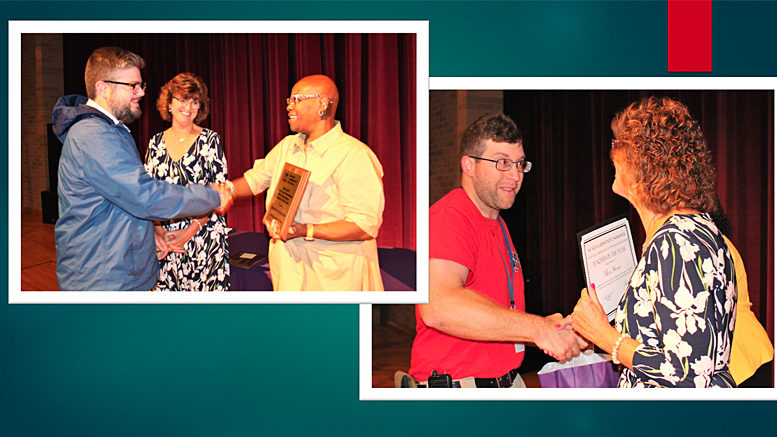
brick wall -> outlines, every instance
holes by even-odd
[[[429,199],[430,205],[438,200],[459,183],[460,175],[458,153],[457,120],[457,91],[431,91],[429,102],[430,107],[429,146]]]
[[[460,186],[460,139],[463,132],[475,119],[488,112],[503,112],[503,91],[470,91],[438,90],[430,92],[430,141],[429,150],[430,164],[429,193],[430,205],[455,188]]]
[[[53,106],[64,91],[63,78],[63,55],[61,34],[23,34],[21,41],[21,142],[21,199],[23,207],[41,210],[41,191],[49,190],[47,151],[46,124],[50,123]]]
[[[430,121],[429,132],[430,136],[429,153],[430,160],[429,197],[431,205],[450,191],[461,185],[460,156],[460,139],[463,132],[474,120],[487,112],[503,112],[503,91],[471,91],[437,90],[430,92]],[[409,334],[415,332],[415,305],[373,305],[373,325],[378,324],[390,325]]]

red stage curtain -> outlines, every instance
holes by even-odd
[[[64,39],[65,94],[84,94],[83,70],[89,55],[95,48],[111,45],[123,47],[144,57],[148,66],[143,73],[148,86],[142,105],[144,116],[131,127],[143,159],[151,136],[169,127],[158,114],[155,105],[160,87],[179,72],[189,71],[201,76],[208,86],[211,99],[211,114],[202,124],[220,133],[227,158],[230,180],[239,177],[290,132],[284,103],[296,81],[311,74],[324,74],[332,78],[338,86],[341,98],[336,116],[346,132],[370,146],[383,165],[386,205],[378,245],[416,249],[416,39],[414,34],[166,34],[127,35],[65,34]],[[235,204],[228,216],[228,224],[235,228],[263,232],[264,194],[251,200]]]
[[[773,91],[506,91],[504,97],[505,112],[512,116],[525,135],[524,143],[527,156],[535,165],[525,179],[515,206],[501,215],[507,220],[521,256],[527,283],[527,309],[546,314],[557,312],[569,315],[578,299],[580,290],[585,286],[575,233],[612,217],[628,211],[638,252],[644,242],[645,234],[638,215],[628,202],[612,192],[614,170],[609,157],[611,138],[610,122],[617,112],[632,102],[651,95],[672,97],[687,105],[692,115],[700,122],[717,168],[718,193],[733,228],[732,240],[742,255],[747,271],[752,309],[771,337],[774,331],[774,233],[773,229],[774,95]]]

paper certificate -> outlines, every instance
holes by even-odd
[[[590,228],[577,234],[580,247],[582,263],[587,284],[595,284],[597,296],[611,322],[614,318],[616,309],[619,302],[628,285],[632,274],[636,268],[637,262],[633,240],[628,220],[624,214]]]
[[[277,220],[280,225],[280,229],[286,232],[293,223],[304,193],[311,172],[288,163],[285,163],[268,209],[263,220],[268,221],[273,219]]]

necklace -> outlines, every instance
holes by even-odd
[[[173,134],[173,129],[171,128],[169,132],[169,134],[173,139],[177,139],[180,142],[184,142],[185,138],[189,136],[192,133],[193,127],[190,130],[181,137],[178,137]]]

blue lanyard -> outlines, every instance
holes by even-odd
[[[512,269],[515,271],[516,267],[515,261],[513,257],[509,241],[503,221],[500,216],[498,218],[499,222],[502,230],[508,255]],[[512,281],[512,275],[500,251],[500,258],[502,259],[507,275],[508,285],[510,297],[510,308],[515,309],[514,295],[514,291]]]

